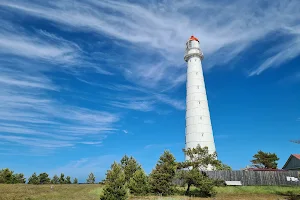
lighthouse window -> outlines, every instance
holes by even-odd
[[[198,84],[197,89],[199,89],[199,85]]]
[[[200,104],[200,101],[197,102]]]

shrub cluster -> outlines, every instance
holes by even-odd
[[[126,200],[131,194],[136,196],[149,194],[163,196],[178,194],[181,194],[182,190],[178,190],[176,186],[180,186],[185,188],[185,195],[203,197],[210,197],[215,195],[214,186],[219,185],[223,185],[223,182],[210,179],[202,170],[210,166],[215,169],[224,168],[230,170],[228,166],[215,159],[217,154],[209,154],[206,147],[202,148],[199,146],[196,148],[184,150],[184,153],[191,158],[190,161],[180,162],[176,162],[175,158],[169,151],[165,151],[160,157],[155,167],[149,175],[148,177],[141,166],[133,157],[129,157],[126,155],[121,159],[120,163],[115,162],[111,165],[111,169],[107,171],[103,192],[101,195],[100,200]],[[195,190],[191,190],[191,186],[194,186]]]

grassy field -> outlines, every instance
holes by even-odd
[[[0,200],[99,200],[99,196],[102,190],[100,185],[55,185],[51,190],[51,185],[29,185],[25,184],[15,185],[10,185],[0,184]],[[283,195],[290,191],[296,194],[300,194],[300,187],[286,187],[266,186],[256,187],[249,186],[245,187],[222,187],[216,188],[218,193],[216,197],[212,198],[193,198],[181,196],[167,197],[162,198],[162,197],[149,196],[145,197],[131,197],[131,199],[140,200],[194,200],[207,199],[220,200],[281,200],[288,199],[288,197]]]

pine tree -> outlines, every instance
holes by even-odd
[[[124,170],[125,166],[127,165],[129,161],[129,157],[126,155],[124,156],[123,157],[120,162],[123,170]]]
[[[141,167],[137,162],[131,155],[130,159],[126,154],[121,160],[122,169],[124,170],[125,175],[125,179],[127,183],[128,183],[130,179],[137,170],[141,169]]]
[[[87,181],[88,184],[94,184],[95,182],[95,177],[93,173],[90,173],[86,181]]]
[[[68,184],[71,184],[71,177],[69,176],[67,176],[65,181],[67,185]]]
[[[220,161],[216,159],[217,155],[216,152],[210,154],[207,147],[202,148],[198,145],[194,148],[183,149],[184,154],[190,159],[180,163],[178,163],[178,168],[185,169],[178,172],[178,176],[183,182],[183,183],[187,185],[187,189],[185,193],[187,195],[191,195],[190,188],[194,185],[197,189],[198,193],[193,195],[204,197],[212,196],[216,193],[213,189],[214,185],[214,181],[208,177],[202,174],[201,170],[205,170],[209,167],[216,169],[229,169],[229,166],[225,165]]]
[[[115,162],[112,165],[110,171],[109,169],[106,175],[105,184],[102,195],[101,194],[100,200],[124,200],[128,199],[128,190],[126,187],[125,175],[123,171],[121,166]]]
[[[140,169],[136,171],[130,179],[128,186],[128,189],[129,187],[131,193],[135,195],[146,195],[149,191],[148,177],[142,169]]]
[[[73,184],[78,184],[78,179],[76,177],[73,182]]]
[[[28,180],[28,184],[39,184],[39,179],[35,172],[34,171],[34,175],[33,173],[32,175]]]
[[[65,184],[65,180],[64,175],[62,172],[59,179],[59,183],[61,184]]]
[[[254,167],[258,168],[273,169],[277,169],[278,162],[277,164],[277,162],[279,159],[275,153],[270,153],[264,152],[260,150],[261,151],[257,151],[259,152],[252,157],[255,159],[251,160],[251,161]]]
[[[42,184],[49,184],[51,182],[49,176],[48,178],[48,174],[46,173],[41,173],[40,175],[39,173],[38,180],[39,178],[39,183]]]
[[[13,174],[12,183],[15,183],[13,184],[18,183],[25,183],[26,181],[26,177],[25,179],[24,174],[20,173],[18,174]]]
[[[51,182],[53,184],[59,184],[59,177],[55,174],[52,179]]]
[[[11,170],[7,168],[5,169],[0,170],[0,183],[4,183],[8,184],[13,182],[13,171],[11,171]]]
[[[177,165],[174,157],[169,151],[165,151],[161,156],[155,168],[151,173],[149,177],[149,182],[151,190],[154,193],[158,193],[164,195],[170,195],[174,193],[174,186],[172,182],[175,176],[175,173]]]

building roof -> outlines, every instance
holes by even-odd
[[[300,154],[292,154],[293,156],[300,160]]]
[[[300,160],[300,154],[291,154],[290,156],[282,168],[284,169],[287,165],[288,164],[292,157],[294,157],[299,160]]]

